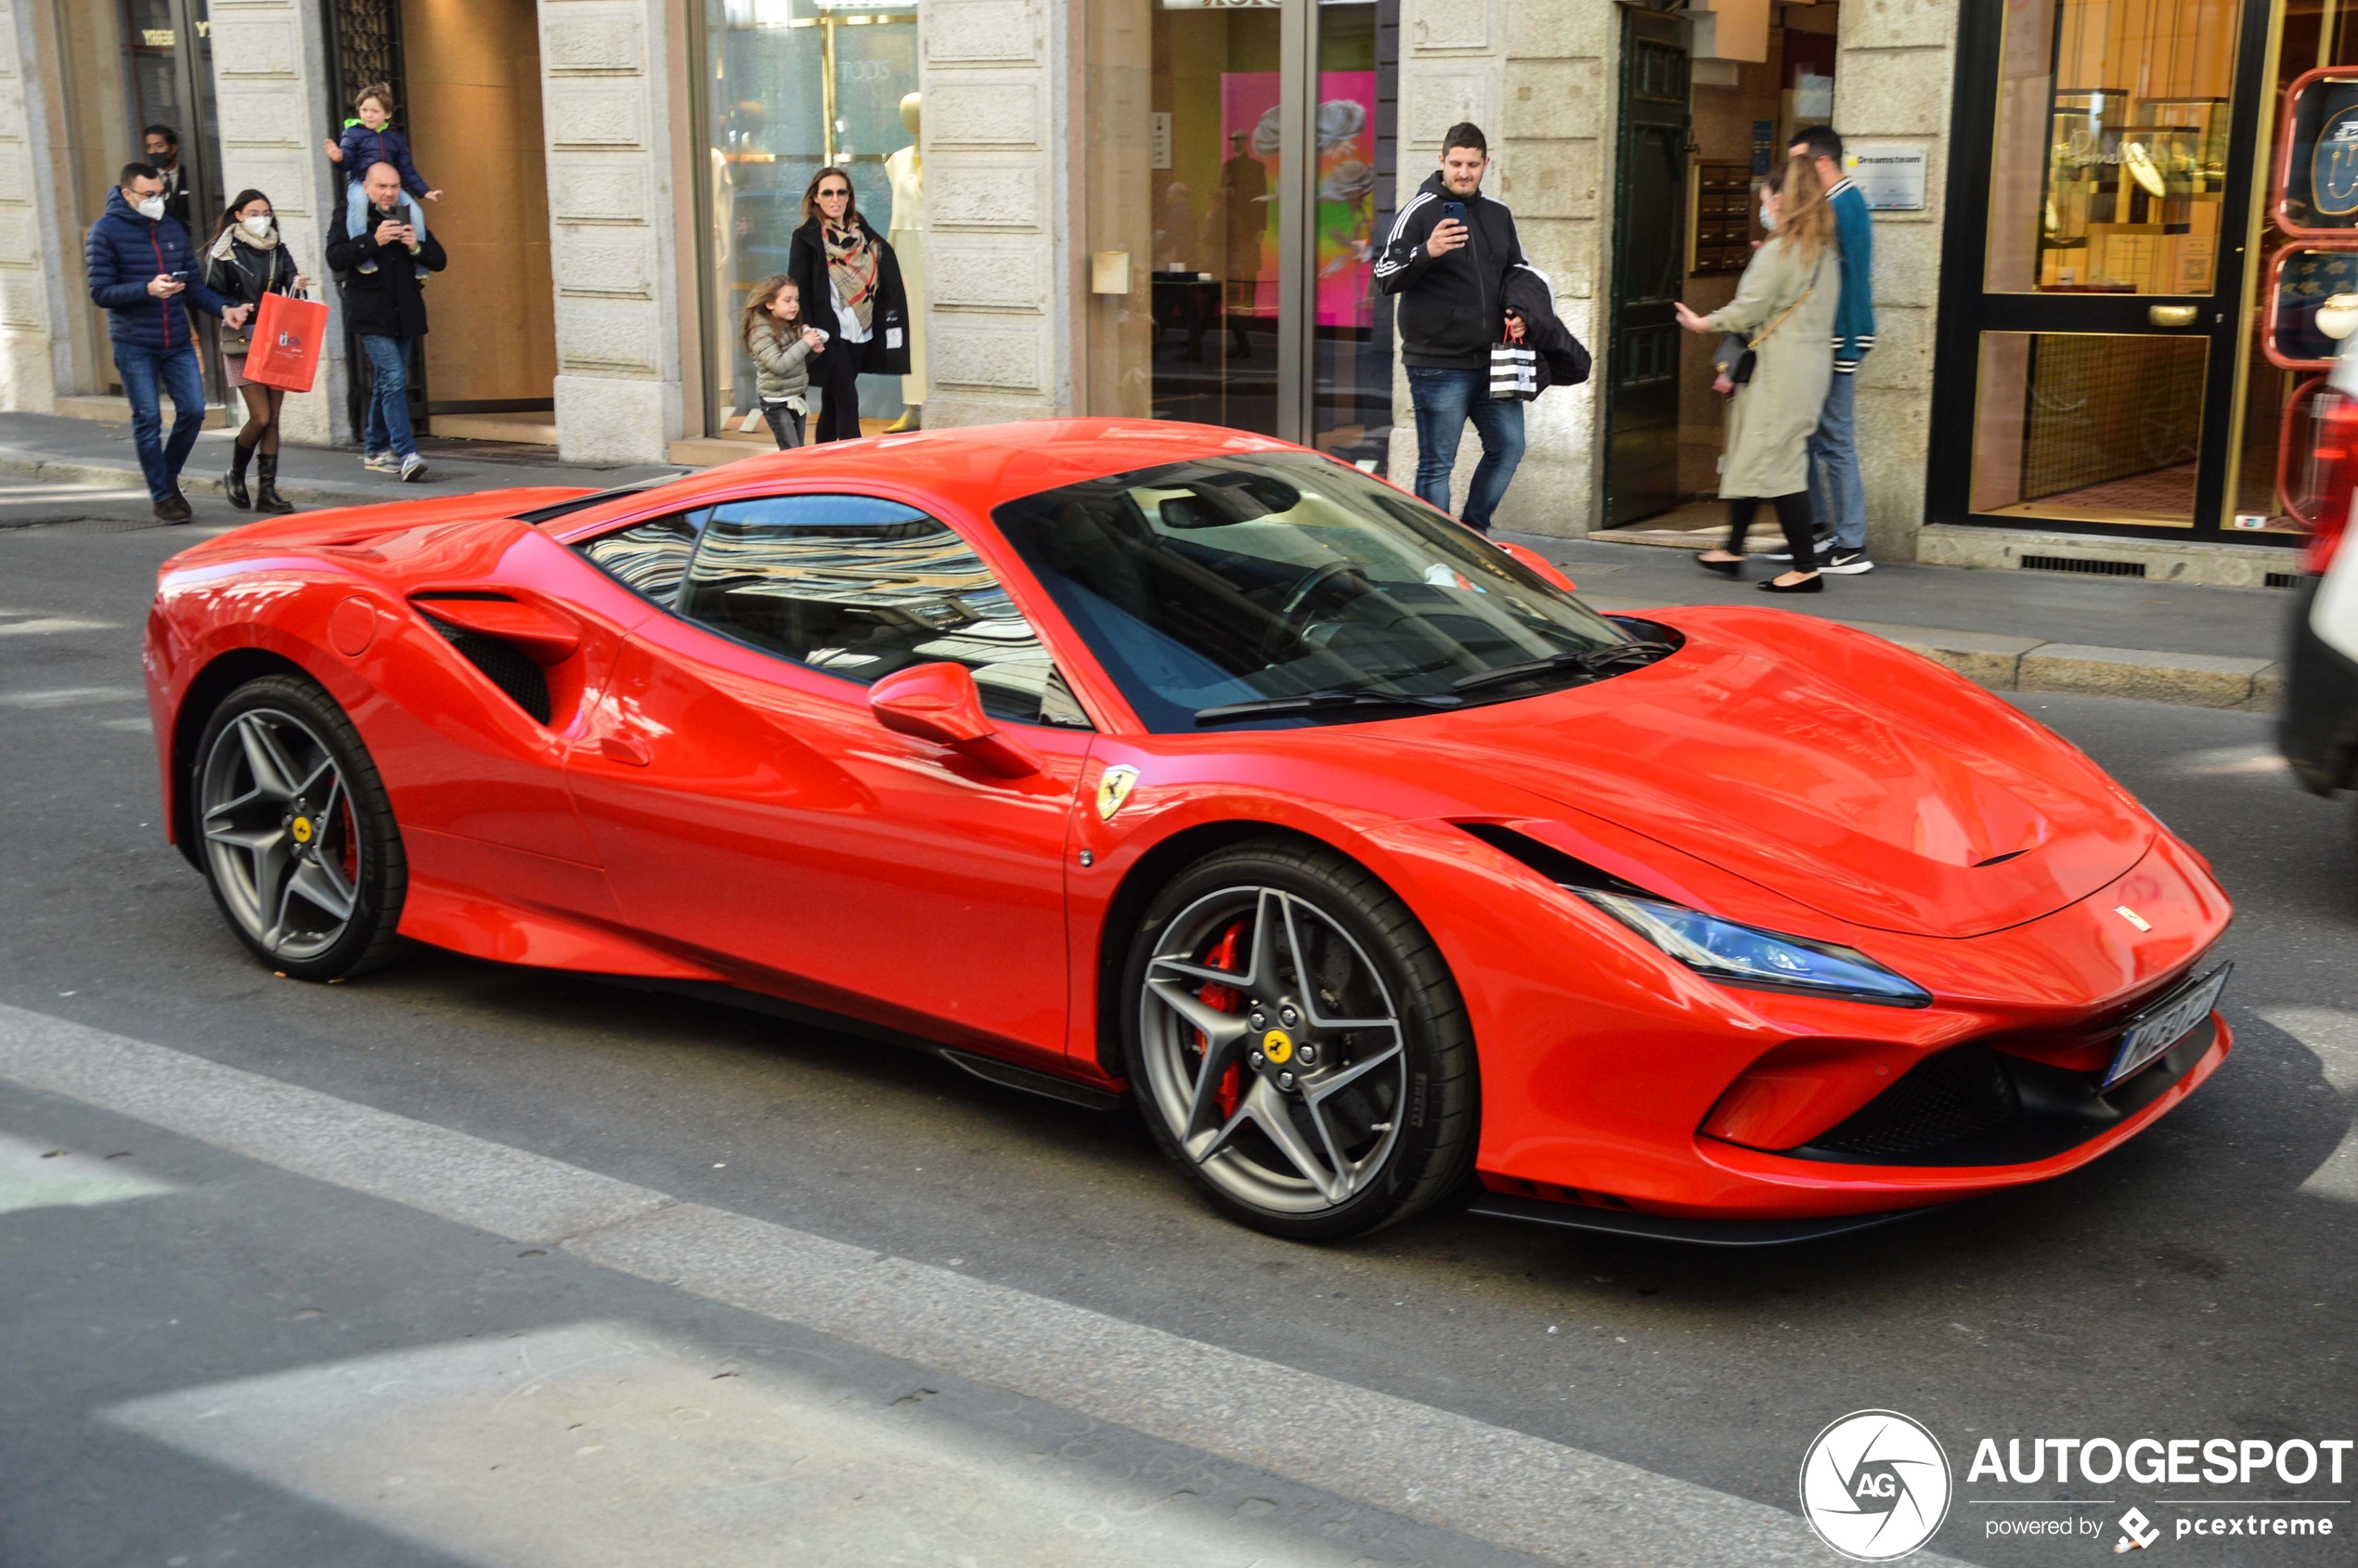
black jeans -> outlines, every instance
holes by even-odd
[[[817,368],[823,399],[813,440],[818,443],[861,438],[857,381],[866,345],[836,337],[820,356]]]
[[[1806,574],[1817,571],[1814,529],[1807,490],[1767,499],[1774,509],[1792,552],[1792,571]],[[1743,553],[1745,535],[1762,497],[1730,499],[1730,535],[1725,550],[1739,556]]]
[[[763,416],[780,450],[797,448],[805,444],[805,415],[784,403],[773,404],[765,402],[762,406]]]

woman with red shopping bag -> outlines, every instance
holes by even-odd
[[[282,240],[268,197],[256,189],[240,191],[227,210],[207,253],[205,284],[228,300],[258,306],[240,333],[223,332],[222,348],[226,383],[241,393],[249,415],[236,440],[224,490],[232,506],[279,514],[296,510],[276,489],[284,387],[251,379],[246,372],[256,345],[275,343],[280,311],[265,305],[269,296],[293,296],[309,286]],[[250,497],[245,477],[250,460],[258,468],[258,485]]]

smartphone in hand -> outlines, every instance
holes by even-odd
[[[1445,222],[1457,222],[1462,226],[1466,222],[1467,211],[1465,203],[1458,200],[1450,199],[1444,201],[1441,206],[1441,220]]]

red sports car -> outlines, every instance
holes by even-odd
[[[1398,1220],[1479,1179],[1478,1209],[1580,1226],[1731,1242],[1790,1239],[2063,1173],[2134,1135],[2215,1071],[2230,1046],[2211,952],[2232,912],[2205,862],[2078,751],[1995,697],[1886,641],[1824,621],[1750,607],[1600,616],[1542,560],[1496,548],[1381,480],[1305,449],[1222,429],[1074,420],[880,438],[757,458],[649,489],[487,493],[257,523],[164,565],[145,648],[168,829],[264,964],[311,980],[360,973],[408,938],[483,957],[696,990],[934,1050],[995,1081],[1101,1105],[1126,1092],[1187,1179],[1237,1219],[1292,1238],[1342,1237]]]

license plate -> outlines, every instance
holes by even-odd
[[[2211,1014],[2232,970],[2232,964],[2223,964],[2208,974],[2188,983],[2151,1008],[2127,1022],[2110,1069],[2099,1092],[2107,1091],[2169,1050]]]

